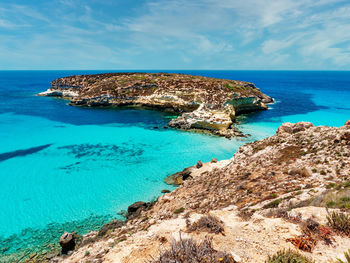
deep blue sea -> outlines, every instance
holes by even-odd
[[[56,242],[63,230],[84,232],[96,229],[113,218],[120,218],[118,212],[126,209],[129,204],[140,200],[149,201],[159,196],[162,189],[173,189],[163,182],[164,177],[196,163],[200,159],[205,162],[213,158],[224,159],[230,158],[240,146],[245,143],[273,135],[279,125],[284,122],[310,121],[317,125],[342,126],[350,117],[350,72],[274,71],[166,71],[253,82],[265,93],[273,97],[277,103],[270,105],[270,110],[254,113],[240,117],[240,129],[252,136],[230,140],[212,136],[162,128],[173,117],[161,112],[131,109],[97,109],[72,107],[62,100],[34,95],[49,88],[51,80],[70,75],[99,73],[103,71],[0,71],[0,253],[22,253],[23,249],[32,249],[36,246]],[[161,129],[154,129],[155,125]]]

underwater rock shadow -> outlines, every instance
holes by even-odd
[[[8,152],[0,154],[0,162],[13,158],[23,156],[29,155],[43,150],[51,146],[53,144],[45,144],[45,145],[34,147],[30,147],[32,148],[18,150],[10,152]]]

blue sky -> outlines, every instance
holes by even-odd
[[[166,0],[45,0],[0,1],[0,69],[265,69],[350,70],[350,0],[183,0],[172,1]]]

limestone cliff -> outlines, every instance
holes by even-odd
[[[170,126],[186,130],[193,129],[207,130],[215,134],[229,137],[240,134],[232,125],[235,118],[238,114],[254,111],[267,109],[266,103],[272,102],[272,98],[262,93],[253,83],[181,74],[159,73],[108,73],[106,74],[71,76],[54,80],[51,84],[51,88],[37,95],[59,97],[70,100],[70,105],[95,107],[102,106],[133,106],[148,107],[178,113],[179,117],[169,123]]]

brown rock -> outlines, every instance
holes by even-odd
[[[211,163],[217,163],[218,159],[217,161],[217,158],[213,158],[211,161]]]
[[[74,250],[75,246],[75,238],[73,234],[71,233],[65,232],[61,237],[60,236],[59,243],[62,249],[61,248],[61,252],[62,254],[66,254],[70,251]]]
[[[349,120],[345,122],[345,126],[350,126],[350,120]]]
[[[202,167],[203,165],[202,161],[200,160],[199,160],[196,165],[196,169],[197,167],[198,169]]]

